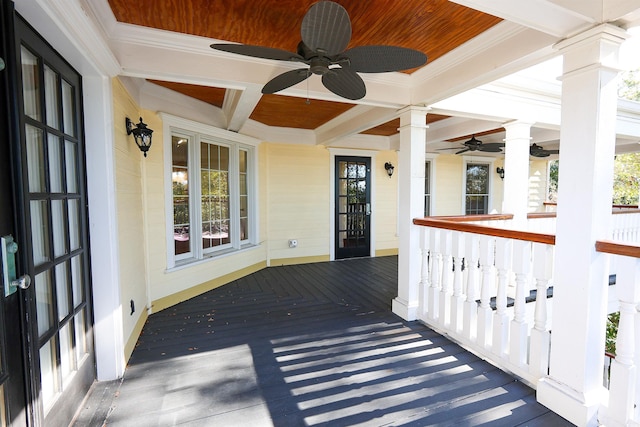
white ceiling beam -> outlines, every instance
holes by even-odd
[[[377,126],[398,117],[397,109],[391,108],[374,107],[365,105],[358,105],[348,110],[344,113],[315,129],[317,145],[332,145],[338,141],[345,138],[359,133],[363,131]]]
[[[245,122],[247,121],[260,100],[262,96],[260,85],[253,85],[242,91],[231,89],[226,90],[222,108],[227,120],[227,130],[237,132],[243,127]]]

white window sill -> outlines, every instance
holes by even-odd
[[[177,261],[174,267],[168,268],[165,270],[165,274],[171,273],[191,267],[194,267],[211,261],[225,258],[245,252],[257,249],[262,245],[259,244],[245,243],[247,244],[242,245],[240,249],[232,248],[207,254],[201,259],[191,258]]]

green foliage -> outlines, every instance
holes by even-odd
[[[618,326],[619,322],[620,314],[621,313],[617,312],[609,315],[607,320],[606,333],[605,352],[615,355],[616,353],[616,339]]]
[[[548,200],[555,202],[557,201],[558,182],[559,166],[559,160],[554,160],[549,163],[549,189]]]
[[[613,204],[633,205],[637,205],[638,201],[640,173],[640,153],[629,153],[616,156],[614,164]]]
[[[618,89],[618,96],[621,98],[638,101],[640,101],[640,70],[632,70],[622,73],[621,76],[620,81]]]

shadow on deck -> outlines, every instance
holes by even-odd
[[[143,426],[316,426],[390,425],[415,426],[447,425],[536,426],[566,426],[573,425],[536,402],[533,390],[419,323],[404,321],[390,312],[390,302],[396,294],[397,274],[397,256],[269,268],[150,316],[132,356],[122,382],[97,383],[76,425]]]

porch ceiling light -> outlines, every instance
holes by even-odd
[[[394,167],[392,163],[388,162],[386,162],[384,166],[389,177],[390,179],[393,174],[394,170]]]
[[[142,117],[140,117],[140,122],[135,125],[135,129],[133,123],[127,116],[126,121],[126,126],[127,136],[133,133],[135,142],[140,150],[142,151],[145,157],[147,157],[147,153],[152,143],[152,136],[153,130],[148,128],[146,124],[143,121]]]
[[[503,167],[497,167],[496,172],[503,181],[504,179],[505,171]]]

